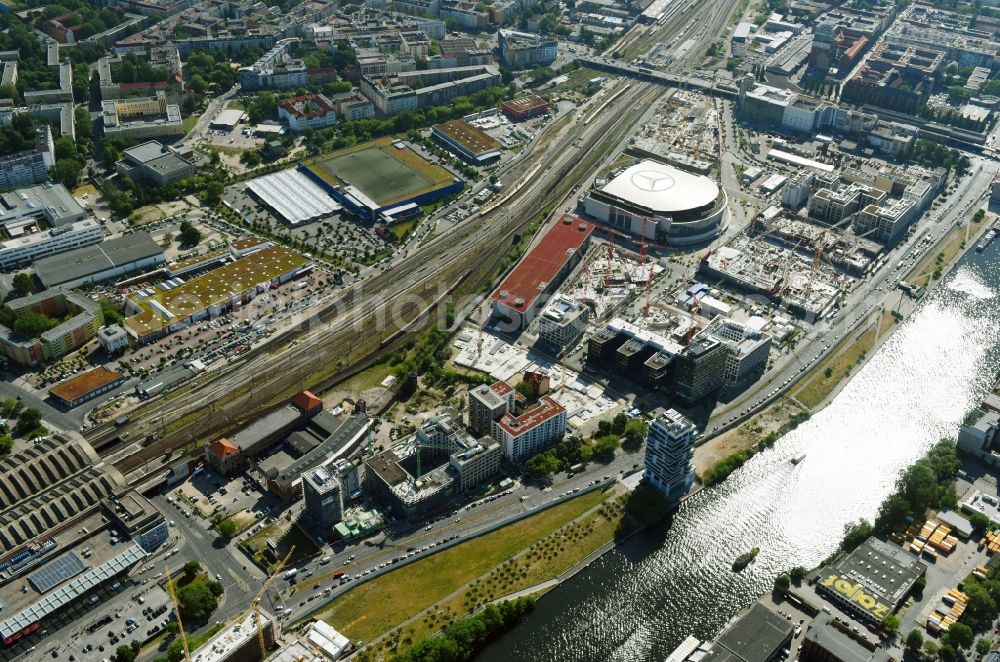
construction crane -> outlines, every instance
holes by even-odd
[[[167,579],[166,584],[167,591],[174,605],[178,628],[178,632],[182,645],[185,662],[191,662],[189,646],[185,633],[180,611],[180,607],[174,587],[171,573],[169,567],[165,567],[165,574]]]
[[[255,617],[255,624],[257,627],[258,640],[262,661],[267,657],[267,649],[264,634],[264,629],[261,624],[262,620],[260,612],[260,599],[269,587],[272,582],[279,574],[293,554],[295,550],[295,546],[293,545],[283,559],[277,563],[273,571],[265,580],[260,590],[253,599],[251,604]],[[277,630],[277,624],[275,624],[275,633]],[[241,615],[240,620],[244,617]]]

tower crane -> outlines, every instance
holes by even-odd
[[[250,609],[254,612],[261,657],[263,661],[267,656],[266,644],[264,634],[264,629],[261,625],[262,619],[260,612],[260,599],[273,581],[279,574],[293,554],[295,550],[295,546],[293,545],[283,559],[276,564],[274,570],[265,580],[261,588],[252,600]],[[240,616],[240,621],[245,616],[246,612]],[[277,632],[277,623],[275,623],[275,632]]]
[[[178,632],[182,645],[185,662],[191,662],[189,646],[184,630],[184,626],[180,612],[180,606],[176,594],[171,573],[169,567],[164,571],[167,579],[166,585],[167,591],[174,605],[178,628]]]

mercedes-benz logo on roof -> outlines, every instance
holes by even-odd
[[[632,174],[631,179],[633,185],[637,188],[645,191],[654,192],[664,191],[671,188],[675,185],[675,181],[673,177],[667,173],[651,170],[642,170]]]

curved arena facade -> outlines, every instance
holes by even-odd
[[[638,237],[645,236],[650,242],[672,245],[696,244],[712,240],[723,232],[727,219],[727,195],[715,182],[704,176],[692,174],[669,165],[651,160],[644,160],[627,168],[601,185],[596,185],[582,201],[586,214],[611,227]]]

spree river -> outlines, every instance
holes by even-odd
[[[690,633],[703,640],[712,638],[738,610],[747,606],[772,588],[774,576],[797,565],[815,567],[836,548],[845,525],[863,516],[871,520],[899,474],[940,438],[955,435],[964,416],[989,390],[1000,366],[1000,241],[980,254],[971,250],[827,407],[764,453],[759,454],[721,485],[704,490],[683,504],[668,530],[637,536],[546,596],[527,620],[493,644],[476,659],[492,662],[533,661],[661,661]],[[758,558],[740,574],[731,572],[732,559],[753,547],[761,548]],[[797,466],[788,460],[803,453],[808,457]]]

